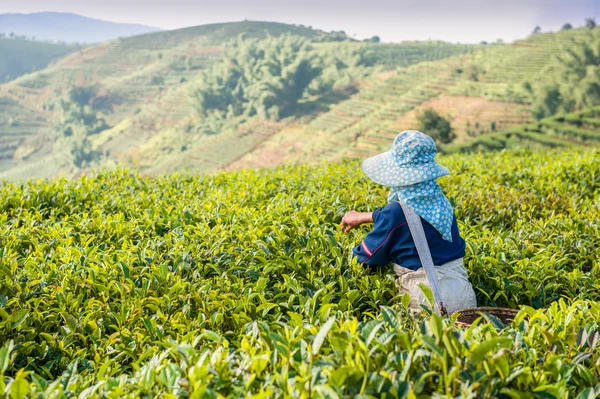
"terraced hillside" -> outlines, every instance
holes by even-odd
[[[545,118],[537,123],[520,126],[500,132],[481,136],[466,143],[451,145],[444,149],[448,152],[461,152],[482,151],[505,148],[520,147],[571,147],[576,146],[595,147],[600,146],[600,106],[585,111]]]
[[[590,30],[574,30],[533,36],[508,45],[495,45],[481,46],[477,50],[431,62],[424,62],[379,73],[361,83],[358,93],[347,100],[331,106],[330,110],[309,123],[292,126],[289,134],[276,137],[233,164],[228,168],[273,166],[282,161],[301,162],[305,160],[333,159],[343,156],[365,157],[388,148],[396,134],[400,131],[417,127],[416,115],[425,109],[431,107],[450,119],[457,135],[455,147],[479,137],[484,142],[488,134],[533,122],[530,111],[530,99],[524,87],[525,82],[531,84],[547,80],[546,70],[560,52],[572,45],[573,40],[581,40],[590,37]],[[311,144],[306,144],[302,137],[311,137]],[[291,151],[280,150],[284,145],[295,150]],[[600,29],[596,29],[592,35],[600,35]]]
[[[101,92],[107,111],[104,116],[108,124],[114,128],[93,139],[117,161],[131,161],[137,148],[164,127],[179,123],[194,112],[188,101],[191,88],[189,82],[202,70],[221,58],[222,49],[218,46],[242,33],[251,36],[277,35],[292,32],[296,35],[315,37],[323,33],[311,29],[273,23],[244,22],[235,24],[214,24],[117,40],[85,48],[67,56],[48,68],[0,86],[0,98],[3,102],[13,104],[12,108],[0,108],[0,118],[15,120],[21,125],[19,141],[11,141],[11,145],[3,148],[3,165],[12,165],[17,143],[25,143],[27,138],[36,137],[37,142],[47,142],[43,152],[52,152],[56,134],[55,129],[63,117],[57,110],[69,89],[74,86],[95,87]],[[34,154],[28,161],[17,166],[16,175],[31,173],[32,163],[48,164],[47,159],[37,159],[39,154]],[[16,137],[11,128],[3,124],[0,131],[3,140],[8,140],[4,136]],[[36,115],[41,125],[29,128],[26,122],[32,113]],[[40,170],[39,176],[44,177],[47,169],[33,168]],[[52,169],[52,174],[60,171]]]
[[[23,107],[19,104],[7,98],[0,98],[0,108],[3,112],[0,113],[0,125],[1,129],[0,142],[0,168],[7,169],[12,165],[14,159],[27,160],[30,154],[38,149],[43,144],[34,142],[30,139],[39,132],[46,130],[48,127],[48,123],[46,119],[33,111]]]
[[[6,126],[0,125],[0,138],[8,143],[0,155],[0,177],[13,179],[59,175],[75,176],[98,167],[111,167],[119,163],[135,165],[145,174],[158,174],[187,169],[207,172],[222,169],[273,166],[286,162],[309,162],[351,156],[367,156],[388,147],[397,131],[416,127],[416,115],[430,106],[450,119],[457,134],[457,146],[479,136],[532,122],[530,99],[522,84],[544,81],[544,72],[557,53],[575,39],[587,37],[589,29],[537,35],[508,45],[454,45],[440,42],[406,43],[392,45],[346,41],[337,33],[328,33],[291,25],[246,21],[238,23],[208,25],[123,39],[86,48],[65,57],[48,68],[0,86],[0,99],[12,107],[0,110],[0,118]],[[300,101],[299,106],[308,108],[276,121],[246,116],[230,117],[217,135],[198,134],[198,127],[211,122],[200,115],[192,96],[209,67],[222,61],[224,52],[239,34],[257,38],[286,33],[310,39],[314,54],[359,53],[367,60],[357,74],[341,77],[344,85],[325,95]],[[74,149],[64,147],[61,137],[73,134],[64,125],[67,113],[60,110],[73,87],[94,88],[94,97],[89,106],[97,107],[104,127],[84,137],[89,152],[97,156],[94,164],[73,166]],[[9,119],[21,127],[7,127]],[[86,113],[83,106],[77,113]],[[33,114],[36,124],[30,123]]]
[[[205,170],[219,169],[235,161],[287,125],[298,121],[292,119],[275,123],[259,120],[235,121],[220,136],[202,136],[187,134],[191,127],[202,123],[190,98],[201,73],[223,57],[223,51],[230,41],[240,35],[256,38],[289,34],[305,37],[312,41],[316,51],[352,51],[356,48],[370,46],[371,50],[368,56],[376,63],[409,65],[428,59],[437,59],[474,50],[475,46],[434,43],[396,45],[389,46],[336,41],[345,38],[336,33],[331,34],[303,27],[283,24],[246,21],[240,23],[216,24],[156,33],[109,42],[83,49],[64,58],[47,69],[21,78],[11,83],[0,86],[0,98],[21,108],[11,111],[11,118],[24,121],[34,112],[44,125],[31,130],[22,126],[22,136],[3,152],[3,164],[12,168],[3,176],[8,178],[43,177],[59,174],[73,175],[80,172],[68,166],[69,151],[59,151],[57,141],[65,115],[59,108],[72,87],[94,87],[102,102],[103,119],[110,128],[89,137],[93,150],[105,155],[101,167],[119,163],[135,164],[148,173],[164,173],[187,168]],[[32,138],[45,145],[26,152],[30,155],[25,159],[18,157],[17,144],[26,145],[26,139]],[[327,107],[331,104],[326,99],[322,102]]]

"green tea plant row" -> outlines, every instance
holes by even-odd
[[[439,180],[455,207],[467,248],[466,265],[480,304],[522,308],[516,322],[504,329],[493,320],[465,330],[424,310],[420,316],[408,313],[405,298],[397,296],[390,268],[371,274],[352,258],[351,247],[359,243],[367,228],[343,236],[338,227],[341,216],[350,209],[369,210],[386,203],[386,190],[367,181],[355,161],[201,176],[181,174],[152,179],[121,169],[71,181],[31,182],[21,185],[5,183],[0,188],[0,388],[12,398],[35,397],[314,397],[427,397],[436,396],[589,397],[599,391],[600,255],[600,168],[597,150],[539,151],[520,150],[485,154],[454,154],[440,159],[454,174]]]
[[[478,45],[459,45],[442,42],[413,42],[415,43],[406,42],[399,44],[385,44],[373,45],[369,47],[369,56],[376,60],[377,64],[384,65],[390,67],[404,67],[424,61],[431,61],[450,57],[461,54],[470,53],[477,50],[482,47]]]
[[[573,391],[579,392],[578,398],[596,397],[600,390],[597,378],[598,363],[593,361],[598,353],[598,330],[588,333],[589,327],[597,325],[598,304],[579,301],[568,306],[562,299],[546,311],[524,308],[511,327],[501,330],[500,326],[478,323],[465,331],[436,315],[417,321],[403,308],[399,311],[385,306],[373,320],[341,319],[334,313],[321,325],[286,323],[269,324],[261,321],[249,323],[236,349],[220,334],[208,330],[195,336],[191,343],[168,342],[160,353],[148,353],[146,361],[134,363],[134,372],[119,375],[118,363],[108,360],[96,374],[79,372],[80,363],[74,360],[56,381],[49,383],[23,370],[2,387],[14,398],[31,397],[111,397],[135,398],[143,396],[206,398],[239,397],[265,398],[270,397],[364,398],[387,397],[396,398],[437,397],[480,397],[549,398],[570,397]],[[1,376],[15,350],[11,341],[0,350]]]
[[[509,129],[501,132],[482,135],[466,143],[448,145],[442,149],[446,152],[463,152],[480,151],[516,147],[547,147],[600,146],[600,126],[596,117],[600,111],[600,107],[596,107],[587,110],[543,119],[537,123],[524,125]]]
[[[385,149],[388,144],[380,142],[380,137],[388,137],[390,142],[398,131],[409,127],[397,125],[402,115],[436,97],[453,96],[483,97],[491,101],[518,103],[526,114],[507,111],[499,114],[493,122],[502,127],[516,126],[528,122],[531,96],[524,88],[525,81],[536,83],[549,82],[546,70],[558,53],[572,45],[572,39],[590,40],[586,29],[553,34],[535,35],[511,45],[500,44],[479,46],[477,50],[468,52],[432,62],[423,62],[397,69],[396,74],[382,81],[375,79],[369,85],[365,85],[353,98],[381,103],[379,109],[375,109],[354,123],[343,128],[337,127],[331,131],[339,134],[339,146],[343,145],[342,138],[351,144],[345,154],[353,156],[368,156]],[[559,137],[555,134],[544,138],[545,132],[522,131],[517,128],[514,132],[475,139],[465,144],[456,144],[452,148],[483,150],[523,145],[542,147],[549,146],[554,147],[568,145],[570,138]],[[393,107],[398,108],[398,112],[387,112]]]
[[[48,128],[48,123],[40,118],[33,112],[21,106],[9,98],[3,97],[0,93],[0,109],[4,110],[0,118],[1,133],[0,142],[0,168],[8,168],[12,163],[15,149],[25,141],[33,138],[35,134]]]

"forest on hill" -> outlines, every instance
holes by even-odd
[[[428,131],[445,151],[495,148],[505,141],[493,139],[514,129],[532,129],[531,124],[571,112],[591,112],[600,103],[600,29],[592,26],[551,33],[536,33],[518,42],[469,45],[434,42],[379,43],[378,37],[363,41],[352,40],[343,32],[322,32],[309,27],[263,22],[246,21],[237,23],[216,24],[130,37],[83,48],[71,53],[46,68],[0,85],[0,138],[3,144],[0,154],[0,174],[7,179],[63,175],[72,177],[100,168],[112,168],[119,164],[134,165],[147,175],[188,169],[208,172],[217,170],[278,165],[285,162],[308,162],[354,156],[363,157],[387,147],[398,131],[414,128]],[[556,138],[556,131],[545,129],[544,139],[531,140],[532,134],[512,134],[511,145],[538,146],[581,143],[581,134],[593,137],[598,128],[586,121],[577,137]],[[476,144],[494,141],[494,145]]]

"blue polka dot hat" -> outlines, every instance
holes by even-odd
[[[395,139],[391,150],[365,160],[362,165],[362,169],[370,179],[377,183],[387,186],[406,186],[435,179],[449,174],[449,170],[434,161],[437,150],[434,140],[425,134],[415,130],[409,130],[399,133]]]
[[[395,139],[391,150],[365,160],[362,165],[362,169],[370,179],[377,183],[391,187],[388,202],[399,201],[407,205],[437,230],[445,240],[452,242],[451,228],[454,218],[454,213],[450,203],[441,190],[435,179],[449,174],[448,169],[440,165],[434,160],[437,150],[433,139],[425,134],[414,130],[400,132]]]

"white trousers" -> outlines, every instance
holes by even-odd
[[[468,279],[467,273],[463,263],[463,259],[460,258],[439,266],[435,266],[436,271],[445,308],[449,314],[462,309],[477,307],[475,293],[471,284]],[[401,294],[408,293],[411,299],[409,308],[420,310],[422,304],[429,305],[422,291],[418,285],[422,283],[430,287],[425,271],[423,267],[415,271],[394,264],[394,271],[398,277],[396,280],[396,286]]]

